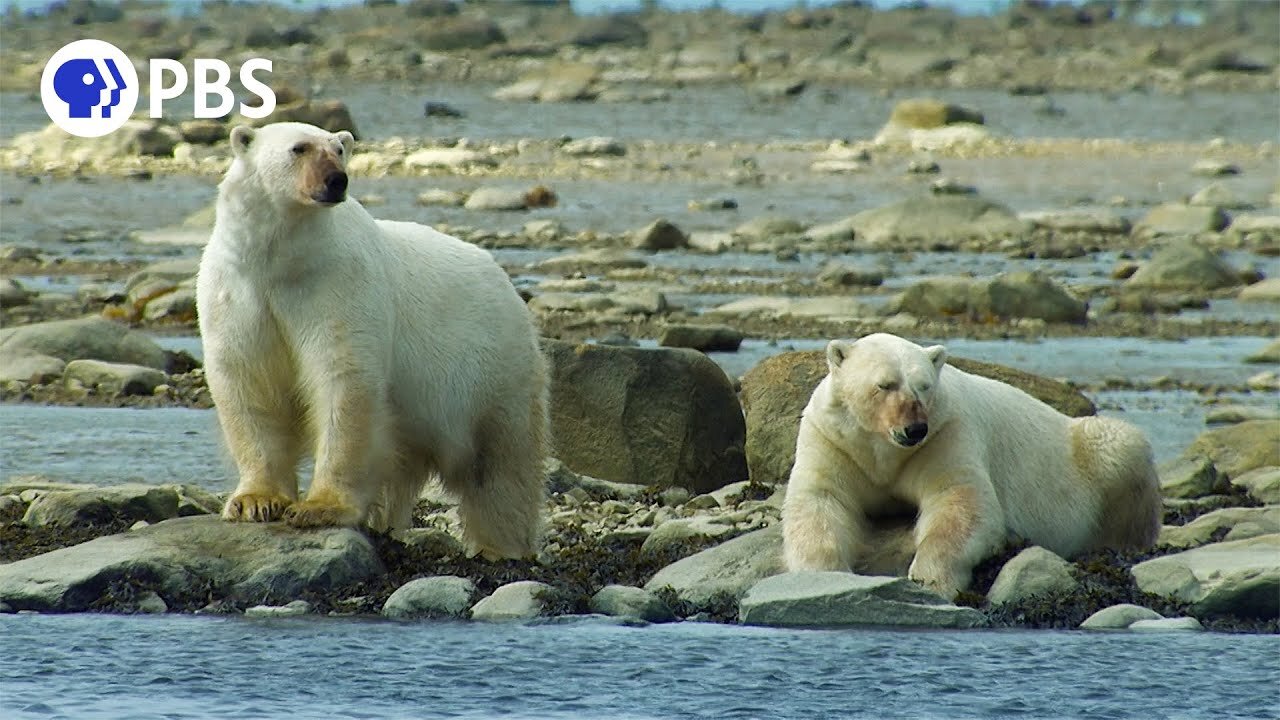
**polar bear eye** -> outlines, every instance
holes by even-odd
[[[881,390],[888,391],[892,391],[897,389],[898,383],[891,381],[882,381],[877,384],[877,387]]]
[[[295,155],[302,156],[306,151],[306,145],[302,143],[298,143],[292,147],[291,151]]]
[[[925,383],[920,386],[920,392],[929,392],[932,388],[932,384],[929,383]]]

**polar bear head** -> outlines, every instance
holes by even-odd
[[[939,345],[926,348],[894,335],[878,333],[855,340],[832,340],[827,347],[831,403],[847,423],[851,422],[861,431],[887,439],[898,447],[909,448],[923,443],[930,433],[930,416],[935,410],[939,378],[947,357],[945,348]]]
[[[305,123],[284,122],[267,125],[257,129],[242,125],[235,127],[230,134],[230,142],[234,155],[234,160],[226,178],[231,182],[242,181],[253,183],[253,191],[265,196],[278,206],[329,207],[345,201],[348,182],[346,165],[354,143],[353,134],[347,131],[332,133]]]

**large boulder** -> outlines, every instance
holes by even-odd
[[[1257,468],[1280,465],[1280,421],[1270,420],[1253,420],[1206,431],[1196,438],[1180,457],[1185,460],[1193,460],[1197,458],[1208,458],[1219,473],[1225,474],[1227,478],[1235,478]]]
[[[1159,535],[1158,544],[1179,548],[1197,547],[1206,544],[1216,536],[1229,541],[1239,540],[1266,534],[1280,533],[1280,506],[1264,507],[1229,507],[1208,512],[1183,526],[1165,526]]]
[[[1269,534],[1247,539],[1212,544],[1139,563],[1131,569],[1139,590],[1189,603],[1198,613],[1230,615],[1249,618],[1274,618],[1280,614],[1280,534]]]
[[[454,576],[435,576],[415,579],[397,588],[384,604],[382,614],[390,619],[405,620],[423,618],[466,618],[477,591],[475,585],[470,579]]]
[[[1136,287],[1185,290],[1212,290],[1241,284],[1240,276],[1217,255],[1192,240],[1180,239],[1166,245],[1160,249],[1129,278],[1126,285]]]
[[[141,521],[156,523],[179,516],[180,487],[175,485],[156,486],[137,483],[128,483],[120,485],[100,488],[91,487],[43,492],[31,502],[23,518],[23,523],[31,527],[47,526],[70,527],[94,524],[104,524],[114,520]]]
[[[764,360],[742,377],[740,394],[746,417],[746,452],[752,480],[764,483],[779,483],[788,480],[793,461],[801,414],[817,385],[827,373],[826,354],[822,351],[800,351],[780,354]],[[1070,416],[1077,417],[1094,414],[1097,410],[1089,399],[1066,384],[997,364],[950,357],[948,363],[962,370],[1013,385]]]
[[[975,195],[928,195],[904,200],[890,205],[863,211],[849,219],[858,242],[873,248],[894,248],[910,245],[953,244],[968,240],[995,240],[1024,233],[1029,226],[1006,206]]]
[[[648,43],[648,31],[636,18],[623,14],[608,14],[584,18],[570,40],[573,45],[586,48],[594,48],[606,45],[616,45],[632,47],[642,47]]]
[[[229,125],[246,124],[256,127],[278,122],[297,122],[311,124],[330,132],[350,131],[358,141],[361,137],[348,106],[339,99],[317,99],[297,98],[276,105],[271,114],[264,118],[249,118],[237,115]]]
[[[1049,322],[1084,323],[1087,318],[1087,305],[1049,277],[1037,271],[1016,271],[1001,274],[991,278],[944,277],[928,278],[918,282],[906,290],[897,301],[895,309],[918,316],[942,318],[965,317],[979,321],[989,321],[995,319],[1026,318],[1040,319]]]
[[[972,109],[930,98],[901,100],[893,109],[888,120],[875,137],[876,144],[906,142],[918,147],[923,146],[932,147],[979,141],[989,137],[989,132],[984,126],[985,119],[982,113]]]
[[[48,164],[109,164],[120,159],[147,156],[172,157],[174,149],[182,140],[180,132],[174,127],[161,121],[146,119],[130,119],[120,128],[102,137],[82,138],[69,134],[52,123],[42,130],[19,134],[12,141],[12,148],[36,166]]]
[[[489,19],[468,17],[451,17],[442,20],[438,19],[424,25],[417,38],[426,50],[443,53],[472,49],[479,49],[505,42],[506,38],[498,24]]]
[[[1167,203],[1151,209],[1133,228],[1134,235],[1146,238],[1168,235],[1179,236],[1187,236],[1220,231],[1227,227],[1230,219],[1221,208],[1214,206],[1194,205],[1179,203]]]
[[[578,345],[551,340],[543,342],[551,367],[551,413],[554,454],[575,472],[617,482],[683,487],[701,494],[746,479],[745,422],[731,381],[716,363],[700,352],[684,349],[648,349],[598,345]]]
[[[558,593],[552,586],[536,581],[518,581],[499,587],[489,596],[476,603],[471,610],[471,618],[478,621],[501,621],[528,620],[552,614],[550,605],[558,599]]]
[[[607,585],[592,596],[588,605],[593,612],[611,616],[637,618],[650,622],[668,622],[675,619],[674,614],[664,601],[654,593],[638,587],[615,585]]]
[[[271,602],[284,602],[305,591],[322,592],[347,584],[369,579],[385,571],[373,546],[363,534],[350,528],[297,531],[281,523],[228,523],[215,516],[197,516],[169,520],[118,535],[112,535],[0,566],[0,601],[16,609],[79,611],[89,608],[117,581],[142,581],[154,586],[172,607],[174,600],[194,600],[210,585],[234,597]]]
[[[594,99],[599,93],[598,80],[599,70],[592,65],[581,63],[562,63],[552,65],[509,85],[495,91],[493,95],[496,99],[510,101],[539,102],[563,102],[589,100]]]
[[[904,578],[858,575],[842,572],[796,572],[767,578],[754,585],[740,602],[740,620],[743,624],[787,627],[882,626],[949,628],[973,628],[988,625],[986,617],[975,609],[947,604],[945,599]]]
[[[99,317],[87,317],[78,319],[60,320],[0,329],[0,366],[9,356],[45,355],[67,362],[79,359],[90,359],[139,365],[157,369],[165,369],[167,363],[165,351],[146,335],[121,324]]]
[[[63,380],[68,387],[95,391],[105,396],[151,395],[156,387],[165,381],[167,377],[163,371],[140,365],[125,363],[115,363],[86,359],[72,360],[65,366]]]

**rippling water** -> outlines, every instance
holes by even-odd
[[[7,718],[73,718],[85,720],[212,717],[369,718],[846,718],[1272,718],[1280,714],[1280,639],[1268,636],[1087,634],[1075,632],[1014,632],[794,631],[687,623],[634,629],[588,621],[542,625],[400,624],[329,619],[259,620],[181,616],[0,616],[0,716]]]

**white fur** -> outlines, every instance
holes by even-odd
[[[785,559],[789,569],[850,570],[875,548],[867,547],[869,519],[905,510],[918,512],[914,536],[916,551],[908,576],[947,595],[968,586],[973,566],[1013,538],[1021,538],[1069,558],[1099,546],[1149,546],[1159,528],[1160,500],[1149,445],[1140,431],[1118,420],[1093,417],[1072,419],[1016,388],[945,365],[945,350],[939,346],[926,349],[894,335],[874,334],[853,342],[833,341],[829,347],[830,374],[817,386],[802,417],[796,456],[783,510]],[[892,434],[901,424],[878,414],[897,401],[912,422],[927,421],[928,432],[922,443],[908,448]]]
[[[407,526],[415,499],[432,472],[440,474],[446,487],[460,495],[465,537],[471,550],[493,556],[522,556],[535,550],[543,501],[541,461],[546,439],[546,367],[529,313],[504,272],[486,251],[420,224],[376,220],[353,198],[329,207],[300,201],[295,190],[298,160],[289,150],[300,138],[329,144],[345,163],[351,137],[296,123],[279,123],[233,138],[237,156],[220,186],[215,227],[199,268],[197,296],[207,375],[227,443],[240,469],[240,482],[223,515],[231,519],[272,519],[282,513],[299,525],[369,523],[375,526]],[[306,453],[316,457],[315,474],[306,501],[297,503],[296,461]]]

